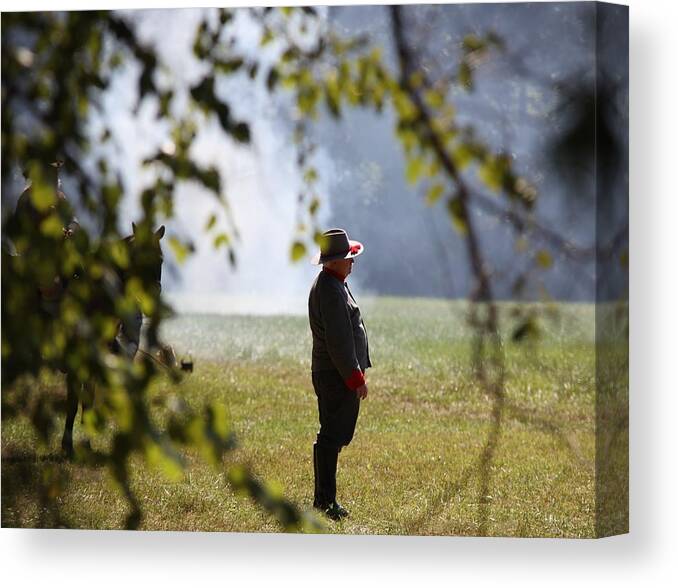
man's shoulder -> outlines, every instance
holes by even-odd
[[[325,271],[321,271],[315,279],[311,288],[310,297],[318,296],[323,299],[334,298],[343,298],[345,295],[345,290],[342,283]]]
[[[344,292],[344,287],[343,283],[329,273],[325,271],[321,271],[316,279],[316,284],[318,289],[324,291]]]

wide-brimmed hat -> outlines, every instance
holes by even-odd
[[[345,230],[339,228],[336,228],[325,231],[322,235],[320,241],[320,251],[311,259],[311,263],[318,265],[333,260],[353,258],[361,254],[364,250],[363,244],[357,241],[349,239]]]

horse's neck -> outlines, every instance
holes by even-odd
[[[131,265],[133,264],[133,248],[135,240],[134,235],[130,235],[121,239],[121,243],[126,247],[128,260],[128,268],[118,267],[118,275],[123,283],[124,285],[129,277]]]

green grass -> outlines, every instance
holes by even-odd
[[[511,344],[512,304],[501,305],[507,371],[506,398],[496,445],[488,463],[482,460],[493,424],[492,401],[476,383],[471,366],[471,331],[466,323],[466,303],[419,299],[374,298],[361,304],[367,325],[374,368],[368,372],[370,395],[362,404],[355,439],[340,455],[338,478],[339,498],[352,515],[341,523],[327,522],[330,532],[368,534],[416,534],[587,537],[594,536],[595,492],[595,359],[593,335],[594,306],[557,304],[557,314],[546,320],[538,343]],[[157,385],[151,393],[158,422],[163,423],[162,400],[176,392],[195,405],[211,398],[227,403],[241,447],[230,458],[247,461],[258,475],[282,488],[284,495],[306,509],[312,501],[313,474],[310,456],[318,424],[315,398],[310,379],[310,335],[306,317],[192,316],[181,316],[166,322],[164,336],[182,354],[192,353],[196,371],[175,391],[167,381]],[[61,509],[70,525],[89,528],[120,528],[127,507],[105,470],[48,459],[59,451],[57,435],[47,450],[39,450],[27,421],[16,419],[2,421],[2,526],[37,526],[40,520],[40,506],[34,483],[42,468],[56,465],[69,471],[72,478],[61,499]],[[144,508],[143,530],[279,531],[278,523],[247,499],[232,494],[224,477],[189,453],[187,475],[177,483],[136,461],[132,483]],[[52,383],[55,394],[63,393],[58,383]],[[105,439],[94,439],[94,445],[106,443]],[[83,435],[77,425],[76,440]]]

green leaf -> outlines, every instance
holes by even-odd
[[[208,407],[208,418],[214,431],[220,440],[225,443],[228,443],[231,430],[230,421],[227,408],[223,403],[215,402]]]
[[[238,70],[243,64],[243,58],[236,58],[229,60],[223,61],[219,61],[215,63],[215,68],[222,73],[230,74]]]
[[[56,239],[57,239],[63,235],[63,226],[61,220],[57,214],[52,213],[45,219],[41,222],[40,226],[40,230],[43,235]]]
[[[110,249],[111,257],[116,265],[123,269],[127,269],[129,266],[129,252],[128,248],[124,243],[120,241],[116,241],[111,245]]]
[[[467,61],[462,61],[459,67],[458,76],[458,81],[467,91],[471,91],[473,88],[473,84],[472,71],[470,66]]]
[[[417,182],[421,175],[424,169],[424,163],[423,159],[419,157],[416,157],[409,160],[406,169],[406,179],[408,183],[413,184]]]
[[[273,91],[278,82],[280,76],[276,68],[271,68],[267,76],[266,85],[269,92]]]
[[[341,114],[340,106],[341,92],[341,88],[336,74],[329,76],[324,85],[326,104],[331,114],[334,118],[339,118]]]
[[[496,192],[500,191],[504,185],[507,172],[509,168],[509,161],[507,157],[501,155],[499,156],[488,156],[479,168],[478,173],[479,177],[487,187]]]
[[[537,263],[541,268],[546,269],[550,268],[553,264],[552,258],[549,252],[545,250],[539,250],[535,255],[535,259]]]
[[[418,142],[418,137],[412,128],[408,125],[403,125],[398,128],[396,132],[398,137],[403,145],[405,152],[409,155],[417,144]]]
[[[444,191],[444,187],[441,183],[437,183],[430,187],[427,193],[426,198],[426,204],[430,206],[434,205],[438,201],[442,195]]]
[[[305,256],[306,252],[306,247],[303,243],[299,241],[295,241],[292,245],[290,255],[293,262],[296,262],[300,260]]]
[[[317,181],[318,176],[317,171],[313,168],[309,168],[305,171],[304,176],[304,180],[307,184],[311,184]]]
[[[292,46],[285,51],[280,58],[281,62],[288,64],[296,60],[300,57],[300,51],[296,47]],[[310,72],[307,68],[298,73],[299,75],[307,80],[311,80]]]
[[[394,95],[393,99],[396,110],[399,115],[401,121],[407,123],[415,120],[418,114],[418,110],[416,106],[405,92],[399,91]]]
[[[297,93],[297,106],[302,113],[312,117],[316,115],[316,111],[317,103],[320,97],[320,88],[316,85],[311,83],[311,84],[304,87]]]
[[[227,478],[230,484],[232,484],[236,489],[240,490],[244,486],[247,479],[247,472],[246,468],[242,465],[238,464],[230,467],[227,474]]]
[[[190,88],[190,92],[192,99],[207,113],[215,113],[223,130],[239,142],[245,143],[249,143],[250,137],[249,126],[243,122],[235,123],[231,115],[230,109],[229,105],[220,100],[215,93],[215,79],[213,75],[209,75],[196,85]]]
[[[211,230],[215,225],[217,221],[217,215],[213,212],[208,218],[207,222],[205,226],[205,232],[207,232]]]
[[[444,97],[442,93],[438,91],[431,89],[426,92],[424,96],[427,104],[432,108],[438,109],[443,105],[444,101]]]
[[[56,193],[55,189],[39,179],[33,181],[30,190],[30,195],[31,201],[36,209],[41,212],[45,212],[52,206],[56,205]]]
[[[266,27],[261,37],[260,42],[260,46],[263,47],[267,45],[273,41],[275,37],[271,29],[267,27]]]
[[[230,243],[230,239],[227,233],[221,233],[214,238],[213,245],[216,250],[223,246],[228,246]]]
[[[188,255],[189,251],[188,247],[181,241],[177,237],[173,236],[169,238],[169,244],[174,254],[177,261],[180,265],[185,261]]]
[[[243,122],[239,122],[231,130],[232,135],[238,142],[245,143],[249,143],[251,139],[249,125]]]
[[[481,39],[475,35],[471,34],[465,36],[462,43],[464,50],[468,52],[475,51],[481,49],[485,47],[485,42]]]
[[[447,200],[447,209],[452,223],[455,228],[460,234],[465,235],[468,230],[467,218],[465,212],[462,200],[459,196],[456,196]]]
[[[124,314],[131,314],[135,312],[135,304],[133,301],[137,302],[140,309],[145,315],[150,316],[153,314],[155,306],[155,302],[153,298],[144,288],[141,280],[137,278],[133,278],[128,281],[126,289],[126,295],[127,299],[125,302],[129,305]]]
[[[145,448],[145,456],[149,464],[159,470],[170,480],[176,482],[180,481],[183,476],[183,469],[181,461],[177,455],[171,455],[167,452],[157,443],[149,442]]]
[[[215,167],[211,167],[206,170],[201,170],[199,174],[200,180],[206,188],[218,194],[219,194],[221,187],[221,180],[220,175],[218,171]]]
[[[158,118],[166,117],[164,118],[170,117],[170,106],[173,96],[173,91],[169,90],[170,91],[163,92],[159,95],[159,99]]]
[[[452,153],[452,157],[457,167],[461,170],[465,169],[473,159],[473,152],[469,145],[462,143],[453,149]]]

